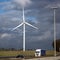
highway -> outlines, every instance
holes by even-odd
[[[28,59],[20,58],[16,58],[16,56],[12,56],[8,57],[0,57],[0,60],[60,60],[60,56],[56,57],[48,57],[38,58]]]
[[[26,59],[29,60],[60,60],[60,56],[56,57],[48,57],[40,58],[30,59]]]
[[[0,56],[0,60],[2,58],[16,58],[16,56]]]

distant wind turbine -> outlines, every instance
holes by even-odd
[[[60,7],[57,5],[58,6],[55,5],[54,6],[50,6],[46,7],[49,8],[53,9],[53,13],[54,23],[54,56],[56,57],[57,54],[56,49],[56,10]]]
[[[23,10],[23,22],[11,30],[13,31],[18,28],[22,26],[23,24],[23,51],[25,51],[25,25],[28,25],[36,29],[38,29],[38,28],[32,25],[25,21],[24,11],[24,7]]]
[[[54,19],[54,56],[56,57],[57,54],[56,49],[56,9],[57,11],[58,7],[50,7],[53,9]]]

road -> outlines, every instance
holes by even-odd
[[[1,60],[60,60],[60,56],[56,57],[49,57],[37,58],[30,59],[26,59],[14,58],[9,58],[7,59],[3,58],[5,59],[0,59]]]
[[[26,59],[29,60],[60,60],[60,56],[56,57],[46,57],[42,58],[30,59]]]

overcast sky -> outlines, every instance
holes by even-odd
[[[54,25],[53,16],[53,9],[49,8],[55,6],[59,8],[56,10],[56,35],[58,40],[60,37],[60,0],[0,0],[0,48],[15,48],[19,49],[18,48],[22,49],[22,44],[23,46],[22,42],[23,42],[22,36],[23,38],[22,33],[23,35],[22,31],[23,33],[22,27],[19,28],[13,31],[10,30],[12,29],[18,25],[22,22],[22,7],[26,8],[25,9],[25,20],[31,24],[37,27],[39,29],[37,30],[31,27],[26,25],[26,49],[34,49],[38,48],[45,49],[52,49],[52,42],[54,37],[52,36],[54,36],[54,32],[53,27],[54,27],[53,23]]]

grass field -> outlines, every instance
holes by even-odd
[[[20,55],[24,55],[26,57],[34,57],[34,55],[35,51],[24,51],[26,52],[20,51],[0,51],[0,56],[16,56],[20,54]]]
[[[35,51],[24,51],[26,52],[20,51],[0,51],[0,56],[15,56],[19,55],[19,54],[24,56],[27,57],[34,57]],[[46,51],[46,56],[53,56],[54,55],[54,51]]]

